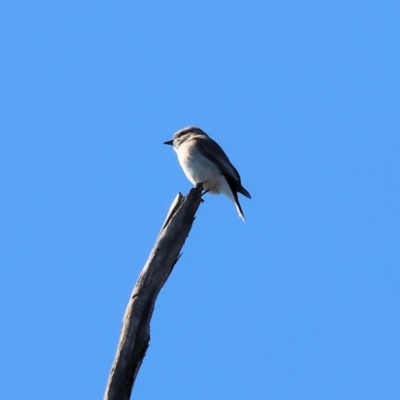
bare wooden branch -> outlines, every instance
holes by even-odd
[[[179,193],[173,202],[153,248],[133,290],[125,312],[117,351],[107,384],[104,400],[130,400],[132,388],[149,344],[150,336],[150,322],[157,296],[170,274],[180,256],[180,252],[191,228],[198,208],[201,202],[201,186],[192,189],[187,196],[183,196]]]

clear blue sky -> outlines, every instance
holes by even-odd
[[[172,148],[162,144],[183,126],[198,125],[222,145],[240,173],[253,199],[241,198],[247,220],[244,224],[227,198],[207,195],[180,259],[158,299],[152,322],[151,343],[133,391],[133,399],[214,400],[270,399],[275,400],[400,399],[400,6],[398,2],[219,1],[213,2],[32,2],[2,1],[0,7],[0,263],[0,361],[2,399],[73,400],[102,398],[117,345],[122,317],[132,289],[150,251],[168,209],[177,192],[187,193],[191,186],[180,169]]]

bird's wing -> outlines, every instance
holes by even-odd
[[[223,150],[215,141],[208,137],[196,137],[196,146],[201,153],[207,158],[217,165],[221,172],[226,178],[228,180],[232,180],[236,182],[240,183],[240,176],[238,172],[232,164]]]
[[[211,160],[219,169],[224,176],[234,195],[236,202],[238,203],[237,195],[236,192],[239,192],[250,199],[251,197],[250,193],[242,186],[241,181],[240,175],[236,169],[232,164],[227,156],[220,146],[214,141],[211,138],[207,137],[198,136],[195,145],[202,154],[207,158]]]

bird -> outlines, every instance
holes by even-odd
[[[242,186],[240,175],[218,143],[216,142],[200,128],[193,126],[189,126],[178,131],[173,135],[173,139],[165,142],[166,145],[172,145],[177,155],[179,163],[189,181],[196,186],[202,183],[204,193],[219,194],[224,194],[235,204],[239,217],[245,222],[244,214],[238,198],[238,192],[251,199],[250,193]]]

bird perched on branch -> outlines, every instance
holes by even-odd
[[[205,193],[218,194],[225,194],[235,205],[240,218],[244,221],[244,215],[238,199],[238,192],[251,199],[250,193],[242,186],[240,176],[221,147],[202,130],[197,127],[187,127],[175,133],[172,140],[164,142],[164,144],[172,145],[178,157],[179,162],[187,178],[195,185],[202,184]]]

